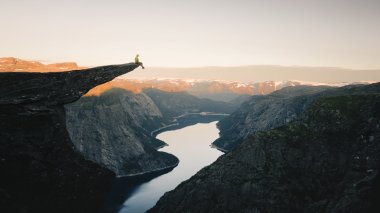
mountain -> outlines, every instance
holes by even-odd
[[[34,61],[24,60],[12,57],[8,57],[6,58],[0,58],[0,72],[58,72],[74,70],[84,69],[84,67],[78,67],[78,65],[74,62],[68,62],[60,63],[48,64],[46,65],[41,63],[37,61]]]
[[[254,82],[241,82],[231,81],[196,79],[130,79],[125,77],[121,77],[104,85],[101,85],[88,92],[92,95],[98,95],[105,91],[115,87],[125,89],[133,92],[138,93],[146,89],[157,89],[168,92],[186,92],[200,98],[205,98],[218,101],[223,101],[227,102],[232,101],[240,96],[253,95],[265,95],[286,87],[302,85],[319,86],[332,86],[337,87],[347,85],[353,83],[321,83],[297,81],[276,81]],[[359,83],[365,83],[364,81]]]
[[[148,72],[135,72],[127,75],[129,79],[139,78],[143,77],[152,79],[159,78],[193,79],[214,79],[241,82],[249,82],[253,80],[256,82],[275,81],[287,81],[296,80],[310,82],[332,83],[339,82],[380,81],[380,70],[356,70],[332,67],[318,67],[296,66],[257,65],[249,65],[245,66],[225,67],[210,66],[208,67],[183,68],[155,67],[147,67]]]
[[[221,157],[214,163],[200,171],[190,179],[182,183],[174,190],[166,193],[149,212],[289,212],[379,212],[380,208],[379,196],[380,192],[379,160],[380,150],[380,83],[364,86],[353,86],[327,91],[329,96],[320,96],[307,106],[302,116],[284,125],[268,131],[262,131],[248,137],[231,151]]]
[[[0,132],[0,212],[95,212],[111,185],[114,175],[111,171],[92,162],[87,160],[79,153],[74,148],[66,128],[64,104],[76,101],[90,89],[137,68],[137,64],[125,64],[100,67],[78,71],[46,73],[18,72],[0,72],[0,79]]]
[[[178,159],[172,155],[163,152],[155,151],[160,147],[167,144],[154,138],[151,132],[155,130],[177,122],[176,117],[192,113],[210,112],[219,113],[230,113],[235,109],[232,104],[205,99],[201,99],[184,92],[166,92],[154,89],[148,89],[138,93],[134,93],[124,89],[118,88],[111,88],[98,95],[91,95],[89,93],[76,102],[65,106],[66,108],[66,122],[68,131],[73,142],[77,150],[87,158],[100,164],[110,169],[120,176],[133,175],[166,169],[178,165]]]
[[[186,92],[164,92],[160,90],[154,89],[147,89],[142,91],[149,96],[156,104],[161,111],[164,117],[173,118],[184,114],[191,113],[207,112],[220,113],[230,113],[235,110],[235,106],[230,103],[201,98],[191,95]]]
[[[317,87],[309,86],[298,86],[294,87],[288,87],[265,96],[254,96],[244,103],[234,112],[229,116],[219,122],[217,125],[220,130],[220,137],[212,144],[221,150],[228,151],[232,149],[244,140],[250,135],[254,133],[267,130],[286,124],[299,117],[304,112],[305,108],[319,96],[321,91],[332,89],[332,87],[321,86]]]
[[[238,144],[245,140],[250,135],[262,131],[268,130],[288,123],[300,117],[308,106],[316,99],[322,96],[334,96],[339,91],[343,94],[357,93],[356,88],[360,88],[360,85],[351,85],[341,88],[322,86],[303,86],[287,87],[285,88],[265,96],[255,96],[241,105],[234,113],[222,120],[217,124],[220,131],[220,137],[212,144],[222,150],[227,151],[231,150]]]

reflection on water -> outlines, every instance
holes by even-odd
[[[168,173],[158,177],[135,188],[132,194],[124,204],[123,208],[119,211],[122,213],[127,213],[144,212],[154,206],[157,201],[164,193],[173,189],[183,181],[188,179],[202,168],[212,163],[223,153],[210,147],[210,144],[219,137],[218,130],[216,126],[217,121],[212,123],[202,124],[198,124],[181,129],[172,131],[164,132],[158,135],[157,138],[166,142],[169,146],[163,147],[160,151],[168,152],[179,158],[180,162],[178,166]]]

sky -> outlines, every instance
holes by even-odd
[[[355,69],[380,69],[380,0],[201,0],[95,0],[0,0],[0,57],[10,56],[45,62],[75,61],[84,66],[92,66],[123,63],[132,61],[135,54],[139,53],[146,67],[188,67],[256,65],[260,64],[339,67]]]

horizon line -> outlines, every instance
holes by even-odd
[[[347,70],[358,71],[380,71],[380,67],[378,68],[352,68],[336,66],[332,66],[326,65],[327,66],[315,65],[292,65],[270,64],[253,64],[231,65],[215,65],[193,66],[150,66],[145,64],[146,69],[147,68],[160,69],[193,69],[216,68],[228,68],[261,67],[259,66],[268,67],[273,67],[296,68],[322,68]],[[75,63],[80,67],[89,67],[87,68],[102,66],[106,66],[114,63],[112,63],[103,65],[82,65],[75,61],[55,61],[44,59],[24,59],[16,57],[10,56],[6,56],[4,57],[0,57],[0,59],[5,58],[13,58],[26,61],[36,61],[41,63],[44,65],[54,64],[59,63]],[[129,62],[126,63],[133,63],[133,61]],[[120,64],[124,64],[122,63],[117,63]]]

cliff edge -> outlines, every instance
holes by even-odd
[[[97,209],[101,199],[108,190],[114,175],[111,171],[85,159],[82,155],[75,151],[66,129],[64,104],[74,102],[92,88],[98,85],[109,81],[118,76],[133,70],[139,66],[131,62],[130,64],[112,65],[76,71],[46,73],[34,72],[0,72],[0,173],[0,212],[93,212]]]

